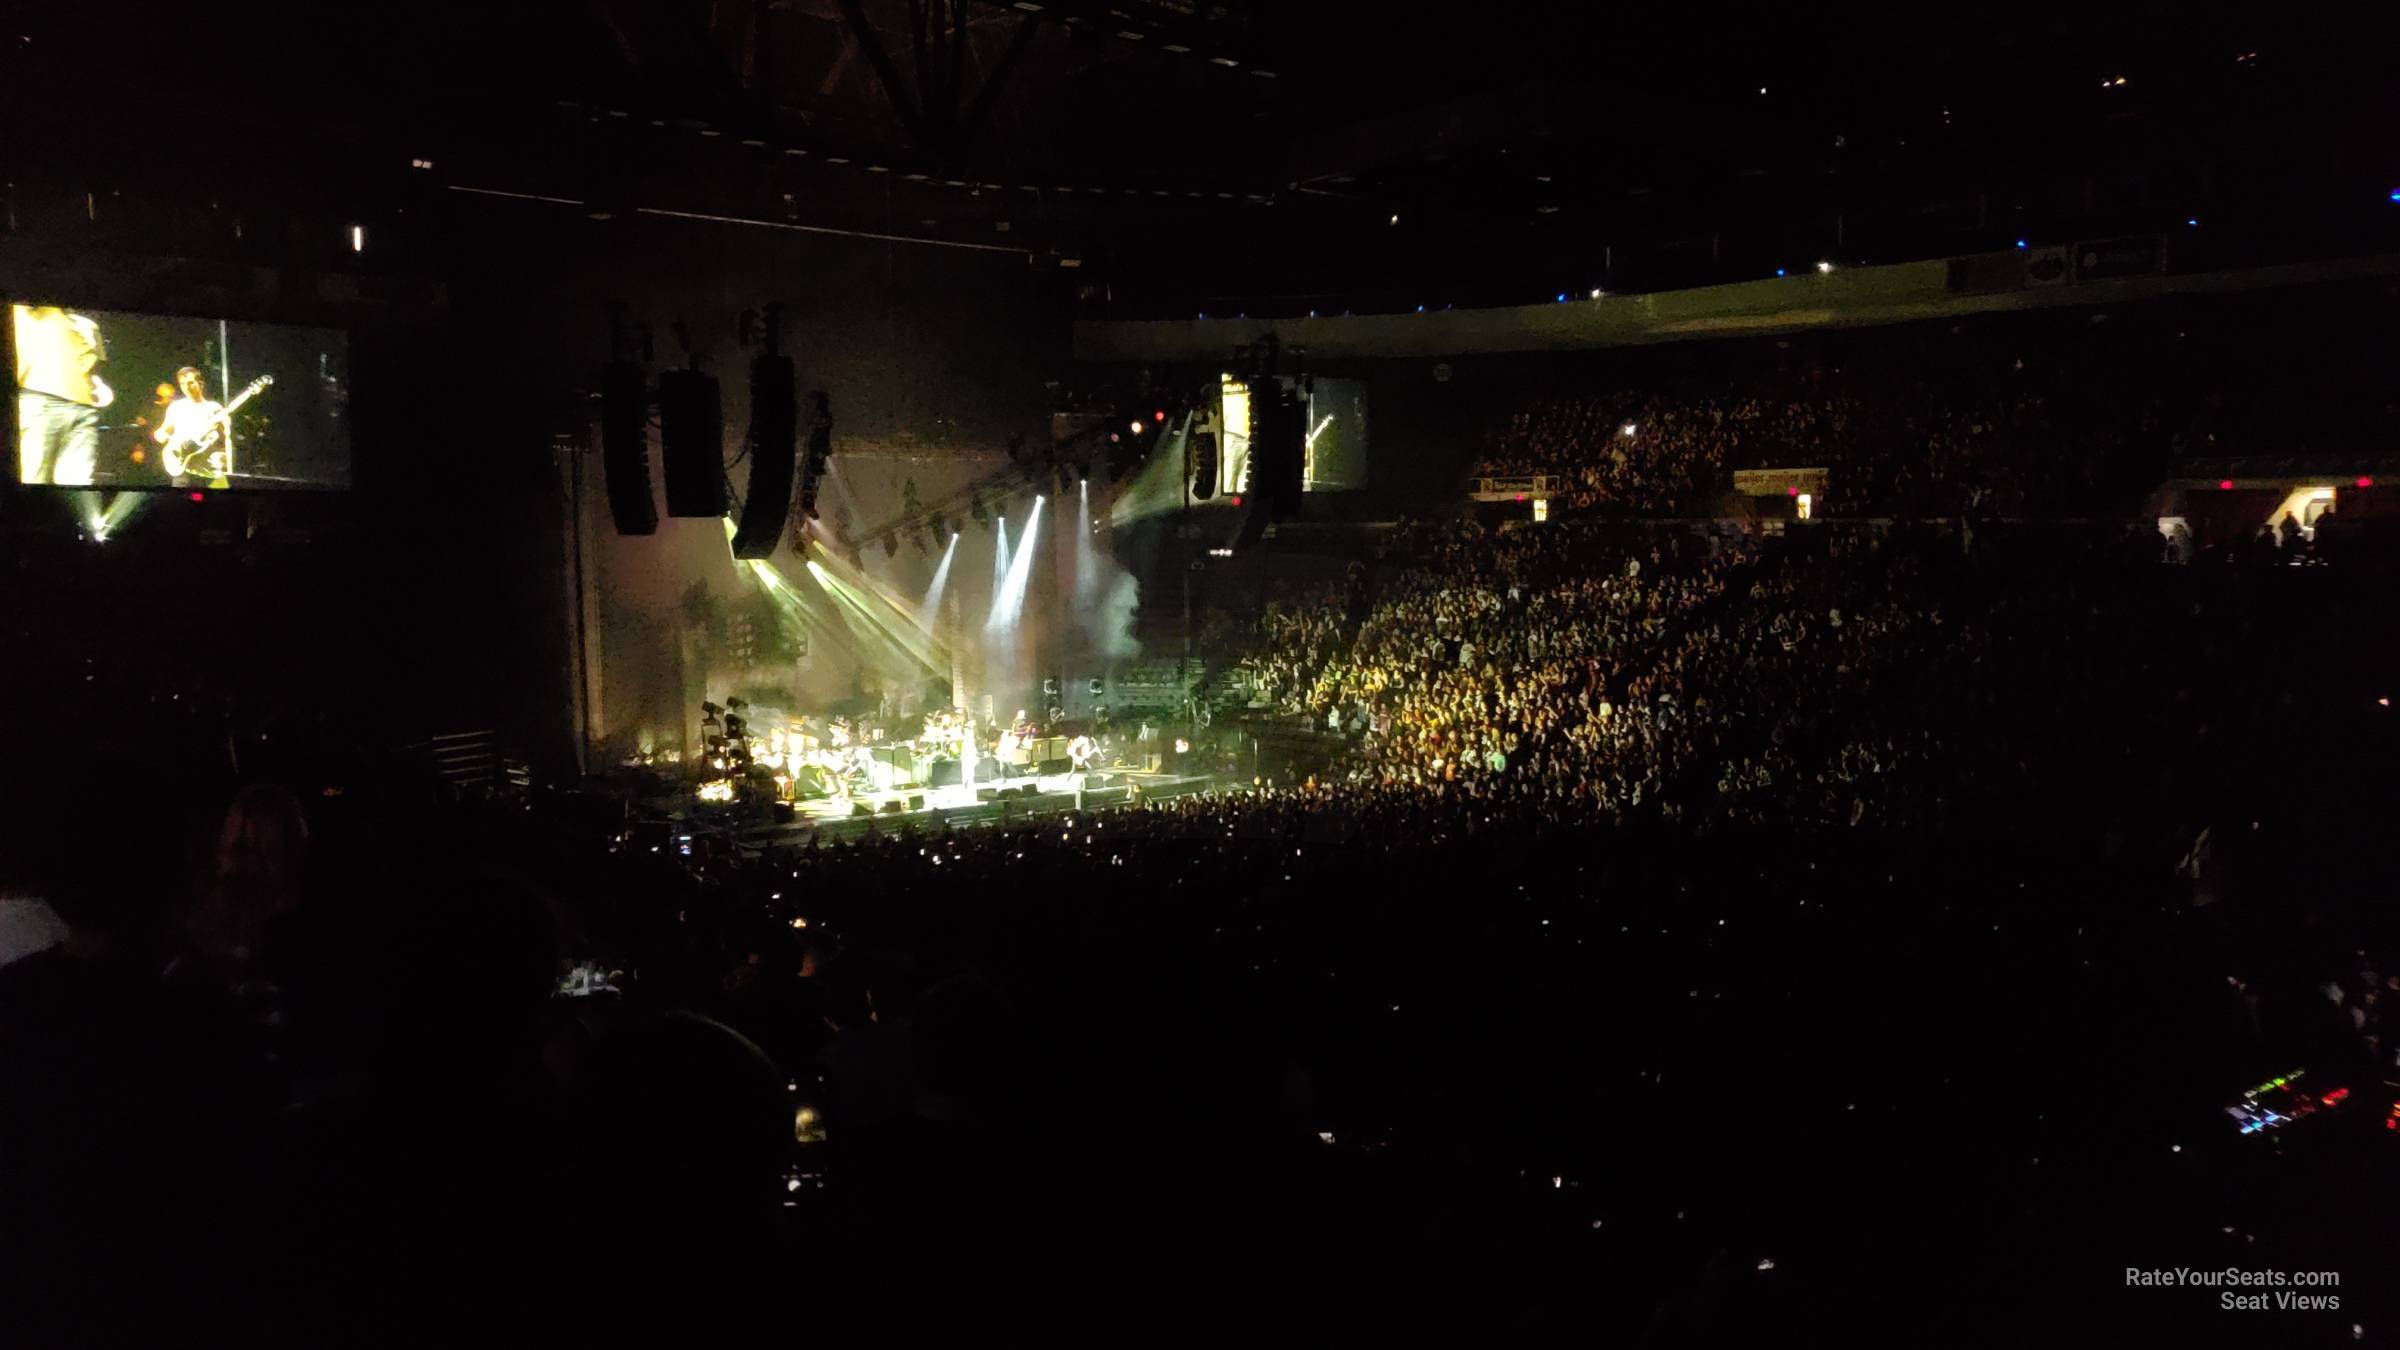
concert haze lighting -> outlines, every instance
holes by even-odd
[[[115,490],[323,490],[349,488],[352,471],[348,416],[348,338],[340,330],[125,313],[39,303],[10,306],[17,373],[17,480],[24,485],[99,487]],[[142,403],[130,390],[158,390],[154,403]]]
[[[999,587],[995,593],[987,627],[1004,628],[1014,624],[1020,614],[1037,550],[1033,547],[1044,502],[1038,495]]]
[[[846,648],[859,654],[865,665],[882,673],[910,678],[948,673],[951,654],[932,634],[932,612],[904,603],[865,572],[849,567],[818,544],[804,567],[818,596],[830,602],[829,622],[839,625]]]
[[[993,566],[990,591],[991,603],[995,610],[1005,587],[1010,565],[1010,553],[1005,518],[1001,515],[993,521],[994,541]]]
[[[952,534],[942,552],[930,584],[918,607],[920,626],[930,632],[939,621],[950,573],[958,549],[959,535]]]
[[[1079,485],[1075,534],[1074,587],[1073,605],[1078,614],[1089,613],[1097,598],[1099,582],[1099,561],[1094,548],[1088,485]]]
[[[145,500],[142,494],[129,492],[82,492],[74,494],[87,539],[96,544],[104,544],[121,529]]]

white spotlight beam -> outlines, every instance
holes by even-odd
[[[1004,627],[1015,623],[1020,614],[1031,571],[1031,565],[1037,551],[1033,546],[1044,501],[1038,496],[1017,545],[1000,592],[996,595],[992,611],[991,626]]]
[[[927,591],[919,607],[920,624],[930,633],[938,622],[950,572],[957,551],[959,536],[954,532],[947,542]]]

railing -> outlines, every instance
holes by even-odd
[[[1470,496],[1473,500],[1487,502],[1548,498],[1566,490],[1566,479],[1558,475],[1481,476],[1470,481]]]

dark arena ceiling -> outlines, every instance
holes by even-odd
[[[1893,12],[1808,6],[1405,6],[933,0],[546,0],[500,5],[159,7],[102,0],[12,19],[1,74],[11,125],[10,226],[23,231],[134,199],[206,238],[210,215],[368,217],[411,233],[397,218],[449,187],[525,194],[601,217],[637,207],[1017,249],[1062,277],[1088,314],[1525,303],[1571,288],[1647,289],[1756,276],[1823,257],[1873,262],[2007,246],[2014,238],[2204,226],[2230,249],[2269,253],[2381,245],[2393,235],[2398,85],[2367,11],[2198,10],[2175,5]]]

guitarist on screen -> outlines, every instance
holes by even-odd
[[[168,406],[153,436],[165,448],[165,468],[179,483],[202,459],[202,455],[185,453],[208,441],[223,441],[230,431],[229,413],[223,405],[207,397],[205,376],[198,368],[187,366],[176,371],[176,384],[182,395]]]
[[[162,467],[178,483],[195,470],[207,472],[215,488],[226,488],[232,473],[232,415],[274,383],[273,375],[260,376],[223,405],[208,398],[203,373],[195,367],[184,367],[177,371],[177,384],[183,395],[169,404],[153,437],[162,444]]]

